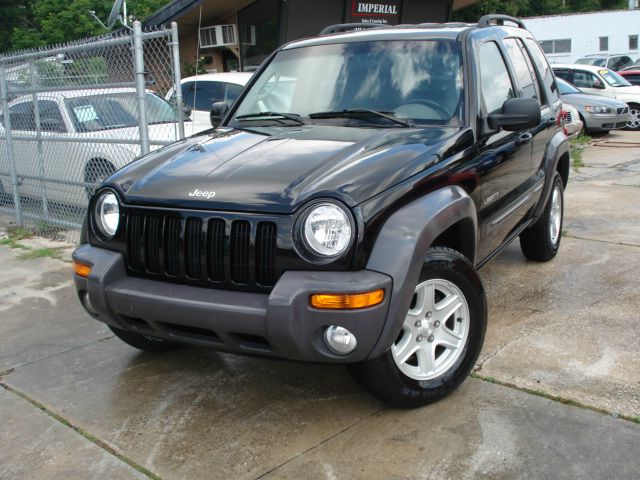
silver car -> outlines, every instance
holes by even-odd
[[[620,129],[625,128],[629,118],[629,108],[627,104],[618,100],[597,95],[585,93],[573,85],[559,78],[556,79],[563,103],[573,106],[578,111],[583,122],[585,130],[591,133],[602,132],[606,132],[613,129]]]

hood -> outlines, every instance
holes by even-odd
[[[390,128],[386,129],[312,125],[292,128],[264,128],[248,130],[221,128],[208,135],[193,137],[161,149],[119,171],[109,182],[126,196],[126,203],[187,208],[290,213],[312,198],[332,197],[354,206],[428,167],[439,159],[439,152],[458,129],[440,128],[420,129]]]
[[[580,109],[587,105],[598,106],[604,106],[612,108],[622,108],[627,106],[624,102],[614,99],[594,94],[584,93],[574,93],[570,94],[565,94],[561,96],[562,102],[573,106]]]

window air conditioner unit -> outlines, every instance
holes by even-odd
[[[218,25],[200,28],[199,33],[199,42],[200,48],[210,48],[237,45],[238,41],[237,26],[234,24],[229,24],[227,25]]]

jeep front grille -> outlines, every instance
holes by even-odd
[[[229,285],[269,287],[274,285],[277,279],[276,260],[277,224],[269,221],[251,222],[243,219],[195,216],[181,216],[171,213],[142,212],[130,211],[126,215],[126,249],[127,267],[131,273],[182,283],[203,283],[213,287]]]

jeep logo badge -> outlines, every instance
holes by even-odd
[[[191,197],[204,197],[208,199],[210,199],[214,197],[216,193],[213,191],[202,191],[196,188],[194,191],[187,193]]]

